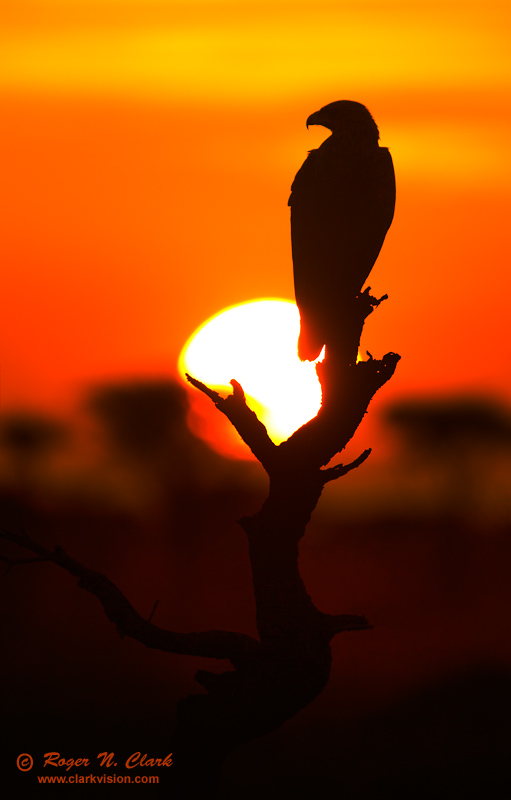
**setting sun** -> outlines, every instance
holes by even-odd
[[[299,361],[297,354],[297,342],[299,330],[299,313],[295,304],[287,300],[262,299],[224,309],[203,324],[189,339],[180,355],[179,368],[182,378],[187,373],[219,391],[231,391],[230,380],[234,378],[243,386],[249,404],[265,424],[272,439],[279,442],[289,437],[297,428],[316,415],[321,403],[321,388],[316,375],[314,363]]]

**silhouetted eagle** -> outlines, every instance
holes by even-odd
[[[343,336],[339,322],[351,299],[359,294],[377,258],[393,218],[395,203],[395,178],[392,160],[388,149],[379,147],[379,130],[366,107],[357,102],[342,100],[327,105],[307,118],[307,125],[322,125],[333,132],[319,148],[311,151],[294,179],[289,200],[291,211],[292,254],[294,269],[295,293],[301,321],[298,353],[301,360],[315,360],[324,344],[333,346]]]

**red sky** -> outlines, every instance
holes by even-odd
[[[366,326],[365,345],[377,357],[392,349],[404,357],[385,395],[471,390],[509,395],[509,296],[510,102],[509,5],[502,2],[315,2],[288,0],[241,2],[141,0],[18,0],[4,3],[0,51],[0,95],[3,109],[0,144],[3,156],[1,228],[2,280],[0,327],[1,407],[49,405],[68,400],[90,380],[140,375],[175,375],[178,352],[197,325],[224,307],[260,297],[293,297],[287,200],[292,179],[308,150],[320,143],[326,131],[305,128],[306,116],[329,101],[345,98],[361,101],[371,109],[394,159],[398,190],[396,217],[370,281],[375,292],[390,296]]]

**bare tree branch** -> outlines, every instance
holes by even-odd
[[[335,615],[325,614],[323,621],[324,629],[331,639],[337,634],[342,632],[372,629],[373,626],[369,624],[365,616],[355,615]]]
[[[40,563],[50,560],[44,556],[20,559],[12,559],[6,556],[0,555],[0,561],[9,564],[4,574],[6,574],[15,566],[19,565],[23,565],[31,563]]]
[[[66,554],[61,546],[56,546],[53,551],[45,548],[27,536],[23,536],[6,530],[0,530],[0,537],[38,554],[36,558],[22,559],[1,559],[17,564],[51,561],[78,579],[78,587],[94,594],[101,603],[107,617],[116,627],[121,636],[128,636],[151,648],[173,653],[207,657],[218,659],[229,659],[233,665],[241,664],[258,652],[260,647],[259,642],[246,634],[224,631],[215,631],[184,633],[177,633],[158,627],[150,622],[157,604],[155,604],[149,620],[145,620],[133,607],[121,591],[104,575],[88,568]]]
[[[243,389],[239,383],[234,379],[230,381],[233,388],[233,393],[223,399],[219,394],[188,374],[186,374],[186,378],[191,384],[209,397],[220,411],[227,417],[264,468],[269,474],[275,466],[277,447],[268,434],[266,428],[253,411],[248,407]]]
[[[307,422],[286,441],[279,446],[280,450],[286,453],[286,461],[290,468],[297,464],[305,462],[309,468],[326,466],[330,460],[344,449],[355,433],[363,418],[374,395],[393,375],[401,356],[394,353],[387,353],[381,360],[371,359],[348,365],[342,361],[343,353],[327,352],[325,360],[317,364],[316,369],[322,388],[323,399],[321,408],[316,417]]]
[[[370,447],[364,451],[357,459],[347,465],[339,464],[331,468],[320,471],[325,484],[328,482],[335,480],[361,465],[368,457],[372,451]]]

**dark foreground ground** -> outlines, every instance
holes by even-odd
[[[511,750],[511,650],[509,638],[511,539],[509,527],[453,518],[374,519],[364,524],[344,523],[317,512],[301,551],[301,566],[306,585],[320,608],[333,613],[366,613],[375,629],[336,637],[333,646],[333,668],[329,686],[316,701],[274,733],[235,751],[225,765],[222,787],[224,800],[299,797],[410,800],[510,796],[509,757]],[[74,580],[50,564],[14,567],[1,580],[3,644],[2,667],[2,779],[9,788],[36,798],[42,793],[57,797],[118,793],[143,798],[173,796],[172,768],[125,770],[123,763],[134,751],[160,758],[168,755],[175,719],[175,703],[188,693],[203,691],[192,679],[197,668],[224,670],[226,664],[150,651],[134,641],[120,639],[94,597],[78,589]],[[245,542],[236,518],[258,507],[260,486],[252,492],[203,492],[197,501],[184,495],[162,516],[143,520],[130,513],[80,506],[60,508],[4,492],[2,500],[2,526],[13,529],[22,524],[33,537],[46,544],[59,543],[72,555],[109,576],[147,617],[158,599],[155,623],[179,630],[232,629],[254,633],[254,612]],[[44,787],[37,783],[37,775],[159,775],[160,785]],[[44,754],[52,750],[68,758],[89,757],[91,769],[42,768]],[[101,752],[115,752],[118,769],[100,769],[96,756]],[[34,769],[18,771],[15,761],[22,752],[33,755]]]

